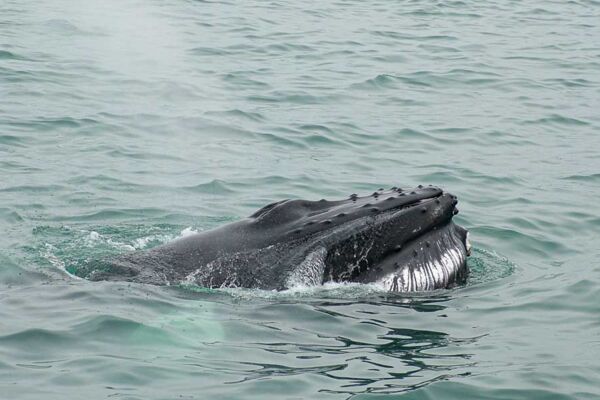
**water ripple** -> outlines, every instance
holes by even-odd
[[[599,281],[597,238],[600,231],[598,152],[600,146],[598,30],[600,3],[595,0],[544,3],[439,1],[306,3],[205,1],[92,1],[80,8],[67,1],[26,2],[0,1],[0,303],[0,389],[4,398],[53,399],[85,389],[87,397],[144,399],[204,396],[212,398],[365,398],[401,395],[408,398],[598,398],[598,301]],[[117,283],[90,283],[68,275],[91,260],[143,249],[245,217],[265,204],[285,198],[334,199],[387,187],[436,183],[460,198],[457,222],[469,228],[474,247],[466,286],[425,294],[396,297],[362,284],[280,293],[247,290],[217,291],[194,287],[157,288]]]

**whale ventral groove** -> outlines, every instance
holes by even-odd
[[[380,189],[367,196],[352,195],[342,200],[282,200],[266,205],[248,217],[226,225],[179,239],[148,250],[131,252],[112,258],[91,262],[78,271],[78,275],[93,280],[120,280],[160,285],[191,284],[214,288],[237,287],[283,290],[295,286],[347,281],[378,284],[390,291],[419,291],[445,288],[464,282],[467,275],[466,257],[469,251],[468,232],[451,220],[456,213],[457,198],[437,187],[421,185],[413,189],[392,188],[388,190]]]

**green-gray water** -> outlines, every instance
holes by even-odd
[[[212,2],[208,1],[3,1],[0,5],[0,393],[2,399],[205,399],[349,399],[597,399],[600,395],[600,155],[600,2],[587,0],[565,2],[459,1]],[[421,184],[437,184],[460,197],[458,222],[470,229],[475,251],[469,262],[473,272],[467,286],[428,294],[391,296],[366,286],[337,286],[280,293],[85,282],[70,277],[62,271],[93,258],[154,246],[190,232],[207,229],[246,216],[268,202],[290,197],[333,198],[389,187]]]

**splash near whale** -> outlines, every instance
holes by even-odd
[[[148,250],[131,252],[112,258],[91,263],[77,274],[91,280],[113,280],[165,285],[188,283],[211,288],[243,287],[270,290],[281,290],[304,285],[319,285],[329,282],[354,282],[379,284],[387,290],[397,292],[424,291],[451,287],[465,281],[468,273],[466,260],[470,250],[468,231],[451,221],[457,212],[457,198],[437,187],[419,187],[412,189],[392,188],[388,190],[381,189],[368,196],[350,195],[348,199],[333,201],[282,200],[263,207],[247,218],[207,231],[188,236]]]

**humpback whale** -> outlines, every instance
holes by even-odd
[[[354,282],[379,284],[387,290],[397,292],[423,291],[451,287],[465,281],[468,273],[466,259],[470,251],[467,231],[453,222],[452,218],[457,212],[457,198],[437,187],[420,185],[412,189],[392,188],[388,190],[381,189],[368,196],[350,195],[348,199],[331,201],[285,200],[272,203],[260,209],[247,218],[170,242],[147,250],[131,252],[89,264],[76,274],[91,280],[116,280],[162,285],[189,283],[212,288],[244,287],[271,290],[283,290],[300,285],[318,285],[328,282]]]

